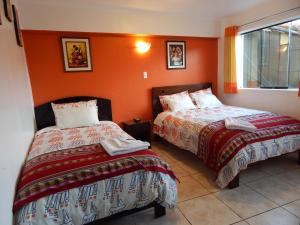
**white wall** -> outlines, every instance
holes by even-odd
[[[114,7],[101,4],[97,4],[92,1],[85,3],[76,1],[71,4],[67,1],[60,1],[57,3],[58,0],[44,1],[20,1],[21,10],[20,15],[22,22],[22,29],[43,30],[68,31],[89,32],[116,33],[164,35],[186,36],[219,37],[219,21],[208,19],[199,19],[199,15],[185,14],[139,10]]]
[[[1,181],[0,188],[0,225],[12,225],[12,206],[16,182],[20,168],[32,139],[34,131],[34,124],[33,103],[24,53],[24,49],[17,46],[13,25],[13,23],[9,23],[4,16],[3,7],[3,1],[0,1],[1,16],[3,24],[0,27],[0,47],[1,51],[0,58],[0,155],[0,177]]]
[[[284,11],[295,7],[300,6],[300,0],[273,0],[271,4],[265,4],[247,11],[223,19],[221,23],[221,37],[218,43],[218,90],[219,96],[224,103],[230,105],[240,106],[271,111],[288,115],[300,119],[300,97],[298,97],[298,90],[282,90],[248,89],[239,89],[238,94],[224,94],[223,89],[224,45],[224,31],[225,27],[233,25],[242,25],[266,16],[275,14],[281,11]],[[246,31],[272,24],[273,23],[284,21],[291,18],[300,17],[300,9],[299,9],[282,14],[254,23],[242,27],[241,30]]]

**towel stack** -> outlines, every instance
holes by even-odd
[[[99,142],[109,155],[113,156],[123,154],[130,153],[142,150],[148,149],[150,145],[148,142],[146,142],[134,139],[111,138],[108,139],[105,139]]]
[[[228,129],[237,129],[246,131],[251,132],[255,132],[257,128],[254,125],[247,121],[240,119],[228,117],[229,118],[225,118],[225,127]]]

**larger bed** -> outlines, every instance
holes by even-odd
[[[100,219],[126,214],[154,206],[156,217],[165,214],[165,207],[175,207],[177,194],[175,176],[167,164],[163,161],[150,149],[110,157],[98,142],[107,138],[116,137],[126,139],[133,139],[116,124],[112,122],[111,105],[110,100],[93,97],[73,97],[53,101],[57,103],[69,103],[81,101],[97,100],[99,124],[91,126],[61,129],[51,126],[55,125],[55,118],[50,103],[36,107],[35,112],[38,131],[35,136],[32,145],[25,162],[18,183],[14,205],[15,225],[38,225],[42,224],[53,225],[71,225],[92,224]]]
[[[163,110],[160,100],[160,96],[164,96],[186,91],[190,93],[202,90],[209,90],[212,86],[211,82],[202,84],[184,85],[160,87],[152,88],[152,95],[154,126],[154,134],[180,148],[190,151],[203,161],[208,167],[215,171],[217,185],[222,188],[229,186],[231,189],[239,185],[239,172],[246,169],[249,164],[264,160],[269,158],[296,151],[300,149],[300,121],[289,117],[269,112],[224,105],[219,105],[215,107],[186,109],[177,111]],[[237,118],[254,124],[258,129],[254,132],[249,132],[241,130],[232,130],[225,128],[224,118]],[[298,163],[300,163],[300,150],[299,157]]]

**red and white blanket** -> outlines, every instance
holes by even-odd
[[[300,134],[300,121],[289,117],[271,113],[264,113],[260,114],[239,117],[240,119],[248,121],[257,127],[256,132],[249,132],[241,130],[235,130],[227,129],[225,126],[224,120],[211,123],[206,126],[200,131],[199,136],[198,152],[197,155],[199,158],[203,159],[204,163],[218,173],[241,149],[248,145],[272,139],[277,139],[286,136]]]
[[[32,201],[48,195],[83,185],[142,169],[148,171],[154,171],[167,174],[175,179],[175,176],[167,164],[161,160],[152,150],[145,150],[117,156],[109,156],[101,146],[96,144],[69,149],[61,150],[40,155],[26,162],[21,173],[17,189],[13,210],[15,211],[24,205]]]
[[[188,150],[202,159],[206,165],[213,169],[216,173],[216,184],[222,188],[226,187],[231,180],[241,171],[247,168],[249,164],[298,150],[300,149],[300,121],[289,117],[268,112],[224,105],[220,107],[201,109],[192,109],[173,112],[167,111],[160,113],[154,121],[154,133],[162,137],[171,143],[183,149]],[[247,120],[254,124],[258,129],[252,133],[240,130],[229,130],[225,128],[224,118],[231,117]]]

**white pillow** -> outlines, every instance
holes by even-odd
[[[192,92],[194,93],[190,93],[190,95],[192,99],[196,104],[198,108],[209,108],[220,107],[224,105],[219,101],[215,95],[211,94],[204,93],[198,92]]]
[[[184,95],[178,95],[172,98],[166,99],[165,100],[168,105],[170,111],[177,111],[187,109],[192,109],[196,108],[194,104],[188,94]]]
[[[178,96],[189,96],[188,91],[185,91],[181,92],[169,95],[165,95],[159,96],[159,99],[161,104],[164,111],[170,111],[170,109],[168,105],[167,101],[171,101],[169,100],[175,98]]]
[[[206,89],[203,89],[193,92],[195,95],[195,93],[208,94],[213,94],[211,88],[210,87]]]
[[[96,125],[100,123],[98,119],[98,111],[97,102],[96,100],[92,100],[90,101],[86,101],[71,103],[61,104],[57,104],[51,103],[53,111],[55,116],[56,126],[61,129],[68,128],[87,126]]]

